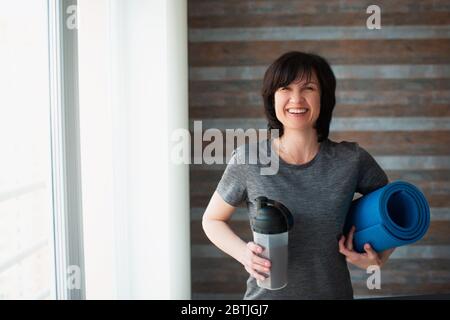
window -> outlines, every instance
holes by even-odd
[[[84,271],[79,158],[77,40],[77,31],[67,27],[65,15],[69,6],[76,6],[76,0],[32,0],[8,1],[0,0],[1,9],[0,16],[0,86],[2,90],[0,97],[0,228],[0,299],[84,299]]]
[[[2,91],[0,98],[0,256],[0,299],[44,299],[54,297],[54,290],[52,212],[52,199],[49,106],[48,21],[46,0],[1,1],[0,22],[0,84]]]
[[[180,126],[187,128],[187,2],[100,0],[0,0],[0,299],[85,299],[87,290],[89,298],[145,298],[190,297],[190,270],[188,184],[188,166],[176,167],[169,163],[169,131]],[[84,11],[80,23],[75,19],[78,6]],[[166,89],[170,78],[171,91]]]

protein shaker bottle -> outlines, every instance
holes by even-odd
[[[265,274],[266,280],[257,280],[258,286],[272,290],[280,289],[286,286],[288,281],[287,273],[288,261],[288,231],[293,227],[293,216],[287,208],[279,202],[263,197],[259,197],[255,199],[257,207],[256,215],[252,220],[252,227],[254,242],[264,248],[261,256],[271,261],[271,266],[269,274]]]

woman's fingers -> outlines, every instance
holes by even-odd
[[[262,247],[258,245],[253,242],[249,242],[247,245],[248,247],[254,254],[252,258],[252,263],[255,263],[260,265],[271,268],[270,267],[271,264],[269,260],[259,257],[258,254],[262,253],[263,249]]]
[[[250,265],[253,270],[258,271],[258,272],[263,274],[267,276],[270,271],[270,261],[266,259],[260,257],[254,254],[251,260],[251,265]]]
[[[256,279],[261,281],[265,280],[265,277],[257,272],[251,268],[249,267],[245,267],[246,271],[252,276]]]
[[[268,274],[270,272],[270,268],[266,266],[262,265],[258,263],[252,263],[251,268],[254,270],[264,274]]]
[[[348,247],[350,246],[350,239],[355,231],[351,231],[347,240],[343,234],[339,241],[339,252],[346,256],[346,261],[351,263],[361,268],[365,269],[369,265],[373,265],[375,264],[380,266],[382,265],[382,261],[377,253],[367,242],[364,246],[365,253],[359,253],[353,250],[353,246],[351,246],[351,251]]]
[[[247,243],[247,247],[253,252],[256,253],[261,253],[263,250],[263,248],[255,243],[251,241]]]
[[[342,235],[339,241],[339,252],[344,255],[349,259],[351,260],[355,260],[359,258],[359,254],[355,252],[348,249],[347,248],[345,245],[345,239],[346,239],[344,235]]]
[[[352,226],[352,227],[348,235],[347,239],[345,243],[346,248],[351,251],[353,251],[353,238],[355,230],[355,226]]]
[[[245,265],[245,269],[255,278],[259,280],[264,280],[267,276],[270,271],[271,264],[269,260],[258,256],[263,252],[263,248],[257,244],[253,242],[248,242],[247,245],[247,261]]]
[[[255,255],[254,257],[253,255],[252,262],[255,264],[262,266],[266,268],[270,268],[271,264],[269,260],[265,259]]]
[[[371,244],[366,243],[364,246],[364,250],[365,250],[369,259],[377,260],[378,258],[378,254],[374,251],[370,245]]]
[[[346,239],[344,235],[342,235],[339,241],[339,252],[342,254],[347,255],[349,250],[346,248],[345,243],[345,239]]]

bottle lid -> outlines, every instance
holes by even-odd
[[[273,234],[282,233],[286,232],[292,228],[293,224],[293,217],[290,211],[284,205],[279,202],[267,198],[262,196],[255,199],[257,208],[256,216],[252,220],[252,231],[263,234]]]

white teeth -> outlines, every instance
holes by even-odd
[[[288,109],[288,112],[294,114],[299,114],[306,113],[307,111],[307,109],[303,108],[291,108],[293,109]]]

